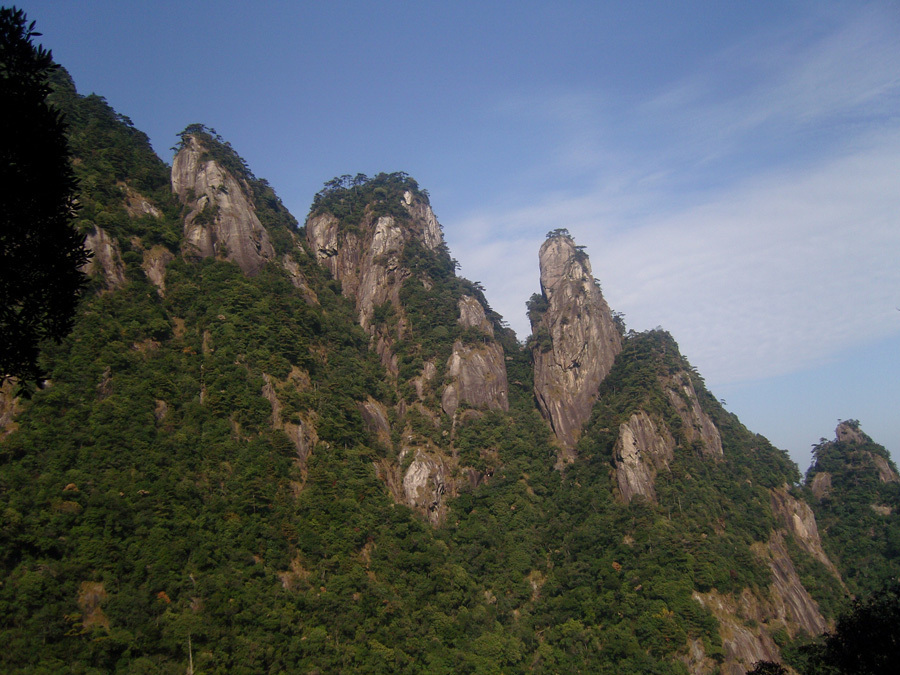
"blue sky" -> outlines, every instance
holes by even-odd
[[[523,303],[538,289],[537,250],[547,231],[565,226],[587,250],[610,305],[637,331],[660,325],[671,332],[712,389],[749,427],[789,451],[805,471],[812,442],[831,435],[838,419],[858,418],[867,432],[896,455],[900,448],[900,6],[895,2],[395,2],[87,2],[34,0],[20,3],[83,93],[99,93],[149,135],[159,155],[170,162],[177,133],[189,123],[205,122],[231,142],[257,175],[270,181],[291,211],[302,221],[316,191],[335,174],[404,170],[426,187],[462,274],[485,285],[488,299],[524,339],[528,332]]]

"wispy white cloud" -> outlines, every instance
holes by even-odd
[[[546,231],[567,226],[587,249],[611,305],[637,330],[663,324],[711,382],[730,382],[786,373],[823,362],[837,351],[900,332],[900,264],[900,45],[900,21],[878,10],[867,10],[822,34],[757,36],[713,59],[714,66],[652,94],[616,121],[600,91],[544,97],[529,107],[517,100],[514,107],[544,116],[558,140],[549,170],[580,175],[593,170],[593,180],[587,188],[526,196],[519,207],[486,209],[453,224],[450,247],[463,263],[463,273],[485,283],[491,301],[523,338],[528,332],[523,303],[538,288],[537,251]],[[746,80],[723,90],[722,82],[732,75]]]

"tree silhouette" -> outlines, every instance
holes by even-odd
[[[0,8],[0,107],[6,120],[0,129],[0,382],[13,377],[21,381],[38,381],[43,375],[37,364],[40,343],[47,339],[59,340],[71,330],[76,306],[85,285],[85,275],[79,270],[88,259],[83,238],[72,226],[76,205],[76,182],[70,163],[63,116],[45,101],[50,90],[48,77],[57,66],[52,61],[51,52],[33,45],[34,21],[27,25],[24,11],[14,8]]]
[[[823,643],[817,650],[812,660],[813,672],[846,674],[851,675],[871,675],[894,672],[900,662],[900,585],[895,584],[876,593],[864,600],[856,600],[848,613],[839,618],[834,632],[826,635]]]
[[[747,675],[787,675],[788,671],[780,664],[769,661],[760,661],[755,664],[754,670],[747,671]]]

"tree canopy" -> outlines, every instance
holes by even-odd
[[[33,44],[34,22],[28,24],[24,12],[15,8],[0,8],[0,106],[7,120],[0,131],[0,337],[0,381],[13,377],[23,381],[35,381],[43,375],[38,364],[39,344],[46,339],[59,340],[71,330],[75,309],[86,280],[80,269],[87,260],[83,236],[71,225],[76,209],[76,183],[70,163],[63,116],[46,102],[50,89],[48,78],[57,67],[53,62],[51,52]]]

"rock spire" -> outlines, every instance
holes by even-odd
[[[622,349],[622,338],[612,314],[593,275],[588,257],[565,231],[556,231],[550,235],[541,248],[539,255],[540,264],[541,296],[532,298],[529,314],[532,322],[535,394],[542,414],[550,423],[561,446],[560,462],[571,462],[574,457],[574,447],[591,412],[601,383],[611,369],[616,356]]]

